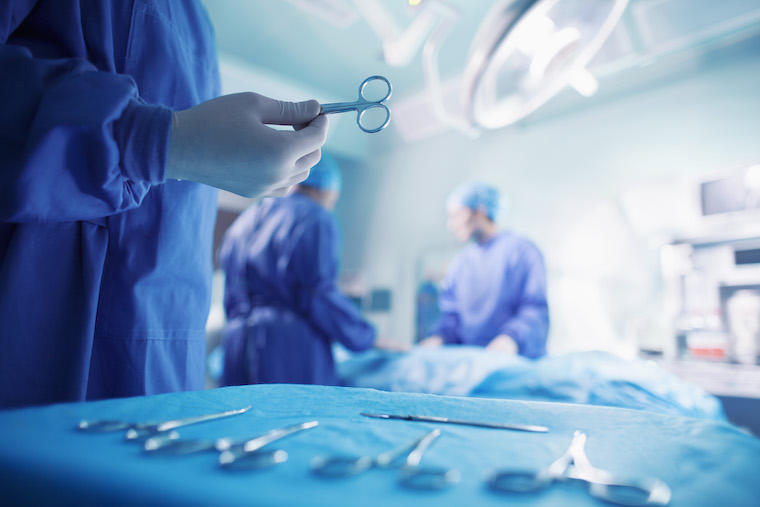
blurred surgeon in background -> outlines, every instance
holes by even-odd
[[[225,274],[224,304],[228,320],[223,337],[224,363],[222,385],[269,383],[338,384],[331,345],[336,341],[351,351],[361,351],[374,347],[375,328],[362,318],[355,304],[339,291],[337,286],[340,240],[337,221],[330,212],[338,200],[342,179],[336,160],[325,154],[306,179],[285,197],[258,201],[241,214],[227,231],[218,257]]]
[[[541,253],[531,241],[506,230],[499,230],[495,218],[499,207],[500,195],[495,188],[480,182],[469,182],[461,185],[452,192],[447,201],[447,226],[460,242],[473,241],[452,262],[443,281],[439,301],[441,318],[432,335],[419,342],[421,346],[439,346],[445,344],[457,344],[483,346],[489,349],[535,358],[545,355],[549,322],[544,261]]]
[[[283,195],[290,186],[305,179],[318,158],[329,127],[316,101],[285,103],[252,93],[221,96],[214,31],[201,1],[125,0],[8,0],[0,10],[0,407],[130,396],[204,388],[205,328],[211,294],[213,234],[217,209],[217,187],[247,196]],[[292,125],[292,129],[274,130],[268,124]]]

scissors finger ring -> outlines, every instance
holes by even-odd
[[[359,95],[357,100],[353,102],[348,102],[325,104],[321,106],[320,114],[326,114],[341,113],[351,111],[357,111],[357,124],[362,131],[369,133],[375,133],[386,128],[390,121],[391,115],[390,110],[384,102],[391,96],[392,90],[392,86],[387,78],[377,75],[371,76],[364,80],[359,87]],[[385,91],[383,96],[379,99],[368,97],[366,91],[367,85],[378,80]]]

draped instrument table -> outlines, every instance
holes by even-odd
[[[370,389],[293,385],[258,385],[94,402],[64,404],[0,412],[0,497],[5,505],[177,505],[348,506],[455,506],[552,505],[595,506],[606,505],[590,496],[584,484],[568,480],[539,493],[507,494],[492,492],[483,483],[484,472],[496,468],[542,469],[565,451],[576,428],[588,434],[587,455],[595,466],[628,476],[656,476],[672,488],[672,507],[756,505],[760,496],[760,441],[725,422],[658,414],[639,410],[571,404],[452,397],[426,394],[390,393]],[[275,428],[317,419],[319,426],[271,444],[288,452],[290,460],[265,470],[223,470],[217,463],[217,454],[212,452],[183,456],[147,455],[137,443],[125,441],[123,432],[96,434],[75,431],[79,419],[121,419],[134,422],[166,420],[251,406],[245,414],[178,429],[182,438],[254,437]],[[455,468],[461,473],[461,482],[441,491],[407,490],[398,484],[398,470],[378,469],[345,479],[327,479],[311,474],[308,462],[316,455],[353,454],[375,455],[419,437],[434,427],[443,432],[422,458],[422,464]],[[484,421],[548,426],[551,432],[543,434],[431,423],[371,419],[361,416],[360,412],[432,415]]]

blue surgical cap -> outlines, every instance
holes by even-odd
[[[468,182],[462,184],[452,191],[447,200],[447,206],[457,205],[466,207],[475,210],[482,209],[491,220],[495,220],[496,214],[499,208],[500,196],[498,190],[484,183],[478,182]]]
[[[310,186],[320,190],[332,190],[340,192],[342,185],[342,179],[340,170],[334,158],[326,153],[323,153],[320,161],[315,166],[311,168],[310,173],[307,179],[300,184]]]

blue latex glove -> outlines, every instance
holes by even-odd
[[[166,178],[196,181],[247,197],[283,195],[291,186],[304,180],[309,174],[309,169],[319,161],[328,130],[328,119],[324,116],[319,116],[320,104],[314,100],[296,103],[279,101],[254,93],[240,93],[219,97],[202,103],[192,108],[174,113],[169,148]],[[275,130],[269,125],[293,125],[295,130]]]

